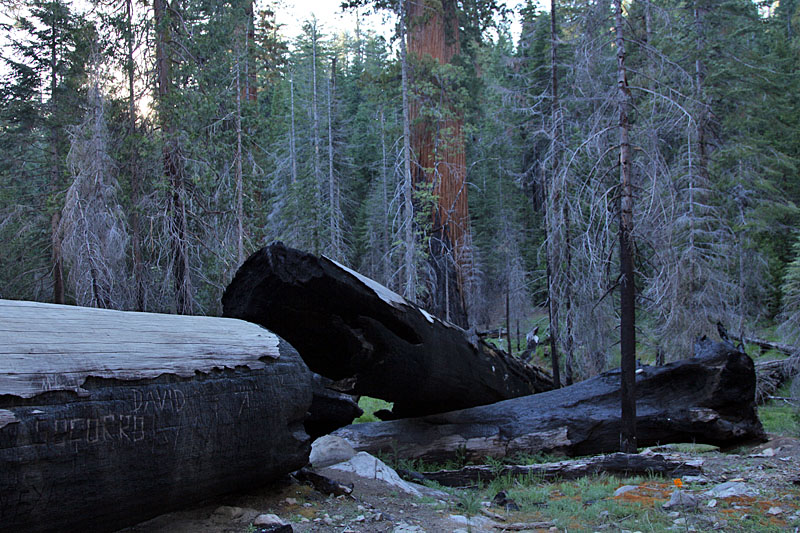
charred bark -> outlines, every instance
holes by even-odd
[[[112,531],[229,491],[248,489],[302,467],[307,463],[311,441],[303,430],[303,421],[311,401],[311,374],[293,348],[277,336],[254,325],[228,319],[135,313],[0,300],[0,441],[0,531]]]
[[[350,424],[357,418],[363,414],[363,410],[358,406],[357,397],[342,393],[331,389],[332,381],[317,374],[313,374],[313,399],[304,426],[306,431],[313,440]]]
[[[616,370],[568,387],[484,406],[420,418],[348,426],[333,433],[348,440],[356,450],[372,453],[392,451],[402,457],[438,461],[460,454],[470,460],[482,460],[487,456],[504,457],[517,453],[555,452],[570,455],[588,455],[616,451],[619,446],[620,424],[619,398],[620,372]],[[637,425],[638,443],[643,446],[671,442],[694,442],[728,446],[752,440],[763,440],[764,432],[756,413],[754,400],[755,378],[753,362],[747,355],[721,344],[715,344],[702,356],[676,362],[666,366],[640,368],[636,377]]]
[[[394,416],[417,416],[485,404],[551,389],[552,381],[545,372],[520,361],[478,339],[477,334],[470,339],[464,330],[432,316],[379,284],[327,258],[314,256],[276,243],[255,253],[242,265],[223,296],[224,315],[261,324],[285,338],[296,348],[312,370],[337,382],[337,390],[357,395],[366,395],[394,402]]]

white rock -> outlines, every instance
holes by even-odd
[[[221,506],[214,510],[213,514],[233,519],[241,517],[245,511],[240,507],[228,506]]]
[[[665,509],[676,508],[698,507],[698,499],[694,496],[680,490],[674,490],[669,501],[661,506]]]
[[[392,531],[394,533],[425,533],[425,530],[421,527],[416,525],[412,525],[405,522],[401,522],[395,526]]]
[[[710,481],[706,477],[701,475],[695,476],[683,476],[682,481],[686,484],[694,483],[697,484],[706,484]]]
[[[348,461],[336,464],[330,467],[332,469],[351,472],[363,478],[380,480],[407,493],[420,497],[422,495],[420,491],[411,484],[401,479],[395,471],[377,458],[365,452],[359,452]]]
[[[622,495],[628,492],[630,492],[639,488],[638,486],[634,485],[627,485],[617,488],[614,493],[614,497],[617,497]]]
[[[681,518],[675,519],[673,522],[673,524],[678,525],[682,525],[686,523],[686,519],[682,517]]]
[[[288,497],[283,501],[288,505],[296,505],[298,504],[298,500],[294,498]]]
[[[717,503],[717,501],[716,499],[712,499],[707,502],[707,507],[712,508],[716,507]]]
[[[350,444],[343,438],[331,435],[325,435],[315,440],[312,445],[309,461],[314,468],[321,468],[347,461],[354,457],[356,453]]]
[[[273,514],[260,514],[254,519],[253,524],[255,526],[282,526],[288,524],[280,519],[277,515]]]
[[[746,483],[738,481],[727,481],[705,492],[704,494],[712,497],[721,498],[744,496],[754,497],[758,495],[756,491],[749,487]]]
[[[784,512],[782,508],[780,507],[774,506],[776,507],[771,507],[767,512],[767,514],[772,515],[778,515],[783,513]]]

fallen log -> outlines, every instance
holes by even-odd
[[[575,460],[570,460],[529,465],[504,465],[498,468],[490,465],[470,465],[457,470],[441,470],[433,472],[415,473],[415,482],[434,481],[444,486],[455,487],[464,487],[473,486],[479,483],[487,483],[499,477],[530,477],[550,481],[557,479],[569,480],[599,474],[607,474],[620,476],[655,475],[666,477],[679,477],[689,475],[699,475],[701,471],[699,465],[676,458],[653,455],[616,453]]]
[[[57,305],[0,300],[0,531],[111,531],[220,494],[255,486],[306,465],[311,441],[303,430],[303,421],[311,401],[311,374],[294,349],[278,336],[250,323],[229,319],[124,312]]]
[[[410,419],[351,425],[333,433],[344,438],[358,451],[393,453],[401,457],[440,461],[459,455],[471,460],[482,460],[487,456],[500,458],[519,453],[558,452],[570,455],[592,455],[619,450],[619,394],[620,373],[616,370],[565,388],[459,411]],[[702,355],[660,367],[644,367],[637,370],[636,383],[637,409],[637,439],[640,446],[672,442],[693,442],[729,446],[747,441],[764,439],[764,432],[756,413],[754,399],[755,377],[753,363],[749,357],[727,345],[715,344]]]
[[[394,402],[394,417],[417,416],[486,404],[552,389],[552,379],[544,371],[524,363],[491,346],[460,328],[436,318],[379,284],[325,257],[318,257],[275,243],[253,254],[240,268],[223,295],[224,315],[261,324],[287,340],[297,349],[311,370],[335,381],[340,391],[356,395],[366,395]]]
[[[312,441],[337,429],[351,424],[354,420],[363,414],[363,410],[358,405],[356,397],[330,389],[332,381],[317,374],[312,374],[313,399],[304,426]]]

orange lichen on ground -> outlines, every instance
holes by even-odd
[[[669,500],[672,490],[671,484],[654,482],[640,485],[637,488],[614,497],[613,499],[629,503],[637,503],[648,507],[652,507],[657,503],[662,503]]]

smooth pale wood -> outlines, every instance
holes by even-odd
[[[265,326],[292,344],[313,371],[336,382],[340,392],[380,398],[394,403],[392,417],[417,416],[486,404],[551,389],[553,379],[546,372],[510,356],[454,325],[433,316],[377,282],[325,257],[319,257],[275,243],[256,252],[241,266],[223,296],[224,315],[251,321]]]
[[[620,420],[619,371],[612,371],[568,387],[478,407],[423,417],[348,426],[332,433],[347,440],[356,450],[372,453],[390,453],[397,457],[441,461],[459,456],[480,462],[487,456],[502,458],[518,453],[558,452],[568,455],[588,455],[619,451]],[[637,441],[643,446],[673,442],[694,442],[725,446],[764,439],[765,435],[755,407],[755,373],[752,359],[730,346],[717,344],[706,346],[703,355],[658,367],[645,367],[637,370]]]
[[[191,377],[197,372],[207,373],[213,369],[244,367],[252,370],[266,367],[265,360],[278,358],[279,339],[277,335],[254,324],[228,318],[202,317],[117,311],[20,301],[0,300],[0,393],[29,398],[44,391],[72,391],[82,395],[87,393],[81,386],[88,376],[131,380],[153,378],[163,374]]]
[[[284,340],[257,325],[231,319],[122,312],[26,302],[0,301],[0,531],[112,531],[227,492],[250,489],[306,465],[311,441],[303,426],[312,398],[311,373],[295,350]]]
[[[569,460],[529,465],[505,465],[499,468],[487,465],[470,465],[458,470],[440,470],[435,472],[415,473],[415,481],[434,481],[444,486],[457,487],[473,486],[477,483],[487,483],[498,477],[510,476],[515,477],[531,476],[545,480],[564,479],[572,479],[605,473],[618,476],[655,475],[670,477],[679,477],[689,475],[699,475],[701,471],[700,464],[689,463],[683,458],[636,454],[615,453],[576,460]]]

